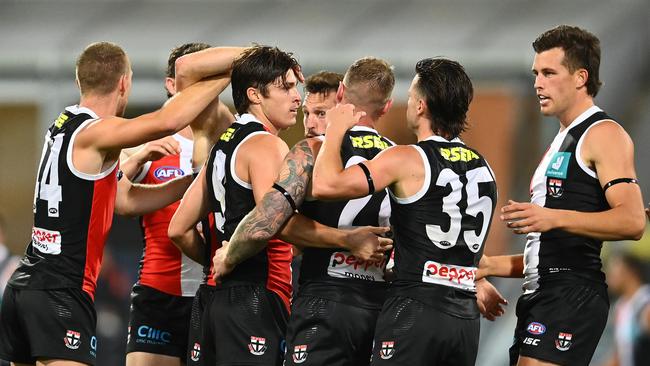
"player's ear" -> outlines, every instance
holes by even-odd
[[[251,87],[249,87],[246,92],[247,92],[247,96],[250,102],[250,104],[254,104],[258,105],[261,104],[261,96],[259,90],[255,88]]]
[[[176,94],[175,80],[174,78],[166,77],[165,80],[165,87],[169,94],[173,95]]]
[[[576,87],[577,89],[581,88],[585,86],[588,80],[588,71],[585,69],[580,69],[576,71],[576,79],[575,77],[576,83]]]
[[[386,114],[389,111],[393,104],[393,99],[389,99],[385,104],[383,108],[382,109],[381,114],[382,116]]]
[[[337,103],[341,103],[344,95],[345,89],[346,88],[343,82],[339,82],[339,86],[337,90],[336,97],[336,99]]]
[[[126,94],[128,87],[127,82],[128,84],[128,79],[127,81],[128,76],[129,75],[125,74],[121,76],[118,83],[118,91],[120,96],[122,96]]]
[[[421,116],[425,114],[427,107],[424,99],[418,98],[417,101],[416,111],[418,116]]]

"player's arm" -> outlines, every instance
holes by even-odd
[[[263,248],[267,242],[277,236],[283,240],[302,247],[347,248],[363,259],[373,259],[373,255],[380,256],[390,247],[390,239],[379,239],[375,236],[386,232],[389,228],[360,228],[348,231],[341,230],[324,225],[295,212],[295,207],[300,207],[306,196],[314,161],[312,145],[317,142],[313,139],[300,141],[291,150],[284,159],[275,187],[270,189],[256,206],[239,224],[229,242],[229,252],[236,253],[235,257],[226,259],[228,266],[234,266],[253,255]],[[381,244],[382,251],[375,251],[379,246],[374,243]]]
[[[613,122],[603,122],[591,128],[584,138],[582,149],[582,159],[592,166],[597,173],[599,181],[605,192],[606,200],[611,208],[601,212],[581,212],[569,210],[550,209],[527,203],[510,202],[503,208],[501,217],[515,233],[524,234],[531,232],[544,232],[554,229],[560,229],[574,234],[608,241],[621,240],[640,240],[645,228],[645,217],[642,196],[638,184],[633,183],[607,184],[621,178],[636,179],[634,163],[634,147],[631,139],[621,126]]]
[[[209,213],[209,203],[208,190],[206,176],[206,166],[204,166],[192,184],[187,190],[179,206],[171,220],[168,229],[168,235],[174,244],[186,255],[193,260],[205,266],[203,255],[203,247],[205,244],[197,228],[197,223]]]
[[[476,277],[480,279],[490,276],[512,278],[522,278],[524,270],[524,260],[522,254],[518,254],[514,255],[489,256],[483,255],[480,261]]]
[[[114,151],[126,147],[131,147],[175,133],[191,123],[207,105],[219,95],[228,84],[229,78],[214,78],[201,81],[183,90],[167,101],[161,109],[132,119],[128,119],[117,117],[109,117],[93,123],[79,132],[75,140],[75,147],[86,148],[93,148],[100,151]]]
[[[118,185],[118,191],[116,196],[114,213],[125,216],[139,216],[150,213],[165,207],[179,200],[191,184],[193,179],[192,175],[186,175],[169,181],[162,184],[135,184],[130,182],[126,177],[122,177]]]
[[[175,63],[175,81],[177,90],[182,90],[189,85],[191,85],[207,77],[219,75],[222,76],[228,76],[232,68],[233,61],[241,55],[241,53],[247,49],[246,47],[213,47],[179,57]]]
[[[325,141],[315,161],[312,184],[312,193],[317,199],[336,200],[358,198],[383,189],[398,181],[410,165],[412,159],[406,159],[404,154],[408,150],[413,150],[414,154],[418,153],[411,148],[402,146],[395,146],[383,151],[372,160],[361,163],[370,171],[367,176],[359,165],[355,165],[345,168],[341,159],[340,150],[346,131],[357,123],[362,114],[354,112],[354,106],[349,105],[338,105],[327,112],[328,125],[325,137]]]

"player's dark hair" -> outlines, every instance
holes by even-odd
[[[594,97],[598,94],[599,89],[602,84],[599,78],[599,71],[601,52],[599,39],[591,33],[578,27],[564,25],[560,25],[541,34],[532,44],[536,53],[540,53],[558,47],[563,49],[565,55],[563,63],[568,69],[572,73],[579,69],[587,69],[588,77],[586,84],[588,94]]]
[[[419,61],[414,69],[419,77],[416,87],[420,94],[425,98],[428,112],[431,122],[433,131],[450,139],[457,137],[466,129],[467,125],[466,115],[470,104],[473,98],[473,87],[470,79],[462,66],[458,62],[442,58],[429,58]]]
[[[91,93],[99,95],[105,95],[110,93],[115,90],[121,77],[129,72],[130,67],[128,59],[123,49],[114,43],[106,42],[91,43],[81,54],[76,61],[76,74],[82,96]]]
[[[306,92],[313,94],[323,94],[327,96],[332,92],[336,92],[338,90],[339,84],[343,79],[343,75],[339,73],[327,71],[321,71],[309,76],[305,81],[304,88]]]
[[[300,66],[292,53],[285,52],[276,47],[264,46],[256,45],[246,50],[234,61],[231,80],[233,100],[237,113],[242,114],[246,113],[251,104],[247,94],[247,88],[252,87],[258,89],[263,96],[268,97],[268,85],[278,81],[286,87],[286,73],[292,68],[296,74],[299,70]]]
[[[175,78],[175,64],[176,60],[182,56],[200,51],[212,47],[208,44],[204,43],[193,42],[195,43],[186,43],[182,45],[176,47],[172,49],[168,58],[166,73],[166,77]],[[170,92],[165,88],[168,98],[172,96]]]

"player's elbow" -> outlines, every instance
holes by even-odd
[[[337,198],[337,190],[331,185],[324,182],[313,182],[312,189],[312,194],[316,199],[323,200],[331,200]]]
[[[172,242],[177,248],[182,249],[182,245],[183,239],[185,232],[178,224],[178,223],[173,220],[169,223],[168,229],[168,233],[167,231],[168,236]]]
[[[634,215],[634,217],[630,217],[628,227],[628,240],[632,240],[637,241],[641,239],[645,231],[646,223],[646,218],[645,214],[641,215]]]

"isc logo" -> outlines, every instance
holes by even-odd
[[[523,343],[529,345],[538,346],[540,339],[530,338],[532,337],[528,337],[524,339]]]
[[[527,329],[528,333],[535,335],[540,335],[544,333],[545,333],[546,329],[544,325],[538,322],[532,322],[528,325]]]
[[[165,166],[157,168],[154,172],[154,177],[159,180],[164,181],[183,176],[184,175],[183,171],[179,168],[171,166]]]

